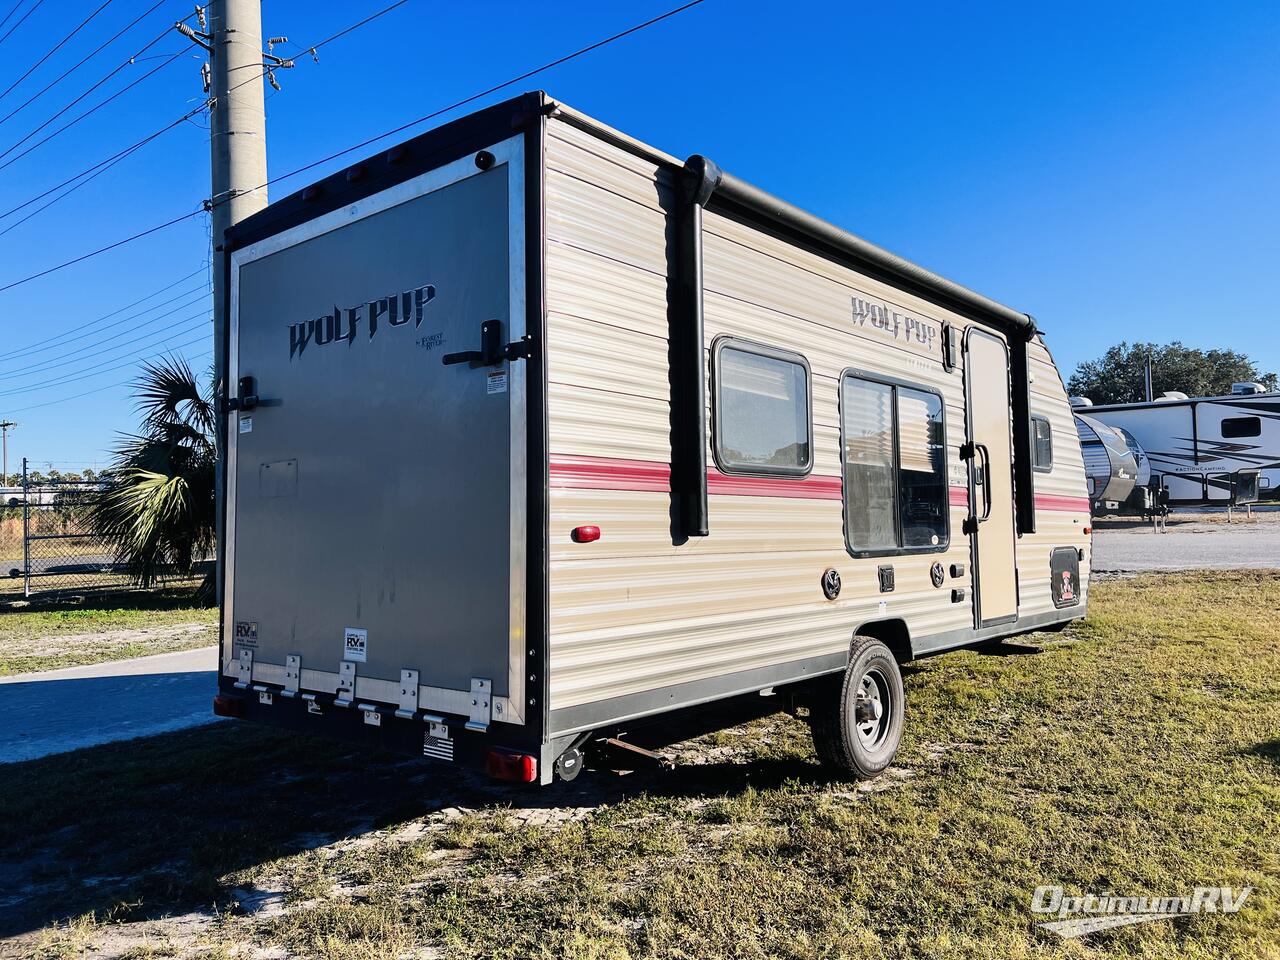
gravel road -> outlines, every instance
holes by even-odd
[[[1093,535],[1093,569],[1100,572],[1170,571],[1196,569],[1280,569],[1280,509],[1256,510],[1252,521],[1237,513],[1235,522],[1226,523],[1224,511],[1202,514],[1175,514],[1166,532],[1154,532],[1149,524],[1123,524],[1098,520]]]

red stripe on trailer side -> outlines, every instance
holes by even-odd
[[[1088,498],[1057,495],[1037,494],[1035,498],[1035,506],[1037,510],[1060,512],[1082,512],[1086,514],[1090,512],[1090,504]]]
[[[670,464],[655,462],[607,458],[552,455],[550,459],[550,486],[560,488],[599,489],[637,491],[670,492]]]
[[[950,506],[969,507],[968,489],[964,486],[957,486],[953,485],[949,487],[949,502]]]
[[[610,458],[553,455],[550,459],[550,485],[555,488],[599,489],[631,491],[670,492],[670,467],[668,463]],[[726,475],[713,468],[708,468],[708,492],[715,495],[728,496],[759,496],[804,499],[842,499],[842,482],[839,476],[811,476],[804,478],[744,477]]]

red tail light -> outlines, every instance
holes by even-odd
[[[487,756],[487,772],[490,777],[513,782],[530,783],[537,781],[537,757],[503,749],[491,749]]]
[[[245,701],[240,697],[224,695],[216,695],[213,700],[213,713],[217,716],[237,718],[243,718]]]
[[[573,529],[571,536],[572,540],[577,543],[587,543],[599,540],[601,533],[599,526],[593,525],[583,525]]]

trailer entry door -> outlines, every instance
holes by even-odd
[[[968,527],[971,537],[974,571],[975,618],[979,627],[1017,620],[1018,605],[1014,506],[1008,348],[1002,338],[971,327],[966,338],[965,365],[968,439],[972,455],[969,461],[970,502],[973,514]]]
[[[497,162],[482,172],[470,156],[234,253],[229,383],[259,400],[230,415],[227,477],[226,630],[223,670],[243,678],[242,650],[252,651],[252,680],[340,695],[353,675],[355,700],[470,715],[475,681],[491,682],[492,719],[519,721],[523,699],[524,360],[444,364],[445,354],[479,349],[483,324],[500,321],[504,345],[523,336],[523,174],[518,137],[492,148]]]

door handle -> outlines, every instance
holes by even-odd
[[[236,397],[228,398],[223,401],[223,412],[248,412],[259,406],[280,406],[280,401],[260,397],[257,392],[256,379],[251,376],[240,377],[238,384],[238,393]]]
[[[504,361],[530,357],[532,352],[532,341],[530,335],[526,335],[520,340],[503,345],[502,338],[502,321],[490,318],[481,325],[481,349],[447,354],[442,357],[443,364],[450,365],[468,363],[474,367],[493,366]]]
[[[975,444],[975,449],[981,456],[982,463],[981,467],[983,507],[982,513],[978,518],[979,522],[986,521],[990,517],[992,510],[992,504],[990,454],[986,444]]]

